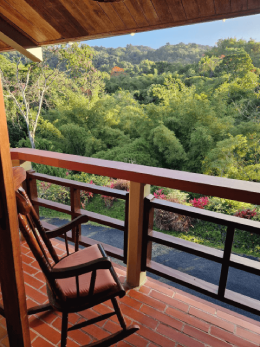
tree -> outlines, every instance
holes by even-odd
[[[35,137],[40,115],[43,107],[48,108],[52,92],[52,88],[56,83],[56,90],[59,85],[65,85],[77,91],[80,87],[81,91],[89,90],[89,80],[95,71],[90,60],[94,52],[88,46],[84,45],[80,46],[74,44],[71,46],[59,46],[46,48],[44,52],[44,60],[40,63],[34,63],[26,61],[23,65],[21,55],[15,63],[9,61],[7,69],[6,64],[1,64],[0,69],[5,97],[11,99],[15,104],[26,124],[27,132],[32,148],[35,148]],[[50,63],[54,64],[53,70],[50,67]]]

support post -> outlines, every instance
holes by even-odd
[[[72,187],[70,189],[71,213],[72,212],[71,218],[72,220],[77,217],[80,213],[80,190],[79,190]],[[76,240],[76,227],[72,229],[72,237],[74,243]],[[81,225],[78,226],[79,230],[79,237],[81,234]]]
[[[142,248],[143,218],[144,202],[144,198],[149,195],[150,191],[150,185],[146,185],[141,183],[134,182],[130,182],[129,206],[128,237],[127,267],[127,284],[131,287],[138,287],[145,283],[146,279],[146,273],[141,271],[141,260]]]
[[[28,317],[27,312],[25,290],[22,266],[19,232],[15,194],[10,153],[9,139],[4,104],[1,80],[0,81],[0,279],[3,298],[4,310],[10,347],[31,347],[30,339]]]

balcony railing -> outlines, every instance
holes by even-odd
[[[260,234],[259,222],[248,220],[213,212],[156,199],[149,195],[149,184],[166,187],[228,199],[260,205],[260,184],[256,183],[171,170],[83,157],[65,154],[28,149],[13,149],[11,155],[15,165],[19,165],[24,161],[33,162],[73,170],[117,178],[125,179],[130,181],[130,193],[107,188],[90,185],[40,174],[30,171],[28,173],[28,190],[33,203],[37,206],[42,206],[70,214],[74,217],[80,214],[86,214],[92,220],[124,231],[124,251],[108,245],[104,245],[109,255],[124,260],[127,265],[127,282],[132,286],[138,286],[142,284],[145,278],[145,270],[193,288],[210,296],[255,313],[260,313],[260,302],[240,294],[226,289],[229,266],[258,275],[260,274],[260,266],[258,262],[232,254],[231,253],[235,228],[248,232]],[[226,226],[227,232],[224,251],[193,243],[160,233],[153,230],[153,209],[161,209]],[[152,242],[184,251],[221,264],[221,272],[218,286],[193,277],[155,262],[151,258]],[[85,190],[95,193],[113,196],[126,201],[125,222],[80,209],[79,190]],[[71,188],[71,206],[48,201],[37,197],[36,180],[49,182]],[[81,244],[87,246],[96,242],[81,235]],[[70,239],[73,240],[73,231]]]
[[[88,216],[89,220],[107,226],[120,230],[124,232],[124,246],[122,250],[113,246],[102,243],[104,248],[108,255],[124,261],[126,264],[127,257],[128,219],[128,215],[129,193],[125,191],[113,189],[106,187],[102,187],[66,179],[59,178],[34,172],[32,169],[27,172],[27,179],[28,195],[34,206],[40,206],[67,214],[74,218],[80,215],[84,215]],[[125,220],[123,221],[103,215],[85,210],[80,208],[80,191],[85,191],[125,200]],[[70,188],[70,206],[60,203],[44,199],[38,197],[37,192],[37,187],[36,180],[42,181],[61,186]],[[82,235],[80,230],[79,240],[79,244],[86,247],[97,243],[92,239]],[[67,233],[69,241],[75,241],[76,230],[72,230],[72,233]],[[57,227],[43,221],[42,223],[45,229],[50,230]]]

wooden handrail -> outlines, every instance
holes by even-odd
[[[192,173],[133,164],[104,160],[73,155],[26,148],[11,149],[11,156],[13,160],[30,161],[36,163],[72,170],[75,170],[100,175],[124,179],[135,182],[172,188],[190,192],[198,193],[206,195],[213,196],[260,205],[260,183],[250,182]]]

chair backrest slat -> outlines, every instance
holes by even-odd
[[[52,265],[59,262],[59,258],[46,234],[44,229],[36,212],[28,196],[25,191],[21,186],[22,182],[26,177],[20,169],[25,170],[21,168],[17,169],[18,168],[13,168],[14,179],[16,191],[16,195],[18,214],[19,226],[22,233],[31,250],[43,272],[52,290],[55,294],[59,296],[60,291],[55,281],[51,275]],[[20,186],[21,187],[17,187],[19,182]],[[20,176],[17,179],[16,175]]]

